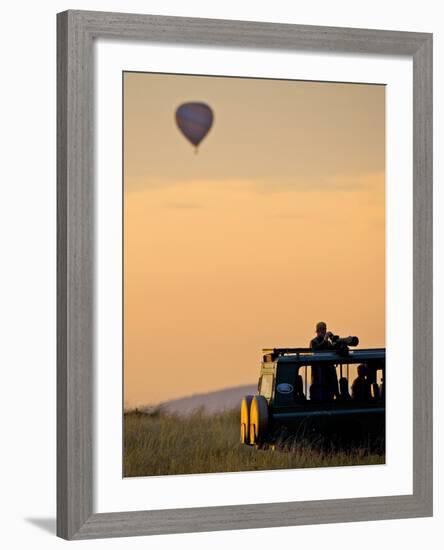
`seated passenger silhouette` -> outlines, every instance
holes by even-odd
[[[370,384],[367,379],[367,366],[364,364],[359,364],[357,368],[358,375],[351,386],[352,398],[359,401],[364,401],[369,400],[371,395],[371,391]]]

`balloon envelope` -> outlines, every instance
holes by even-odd
[[[188,103],[185,103],[179,106],[176,111],[176,123],[183,134],[196,148],[207,134],[211,127],[213,122],[213,114],[212,110],[207,104],[200,102],[192,102]]]

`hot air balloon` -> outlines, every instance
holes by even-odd
[[[212,126],[213,120],[213,113],[211,108],[206,104],[202,102],[189,102],[181,105],[177,108],[175,116],[177,125],[182,133],[195,147],[195,151],[197,152],[197,147],[207,134]]]

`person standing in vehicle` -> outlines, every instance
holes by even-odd
[[[312,366],[311,371],[312,374],[311,379],[310,398],[316,400],[332,400],[334,397],[339,398],[339,389],[336,368],[334,364],[329,364],[322,366]],[[335,347],[331,341],[333,334],[327,330],[327,326],[325,322],[321,321],[316,324],[316,336],[310,342],[310,347],[314,352],[330,350]]]
[[[330,339],[333,335],[331,332],[327,331],[327,326],[325,322],[321,321],[316,324],[316,336],[310,342],[310,348],[314,351],[320,351],[333,348],[333,344],[331,343]]]

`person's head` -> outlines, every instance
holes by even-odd
[[[325,322],[321,321],[316,324],[316,332],[317,336],[321,337],[325,337],[327,329],[327,326]]]
[[[359,377],[365,377],[367,373],[367,368],[366,364],[359,364],[357,368],[357,372]]]

